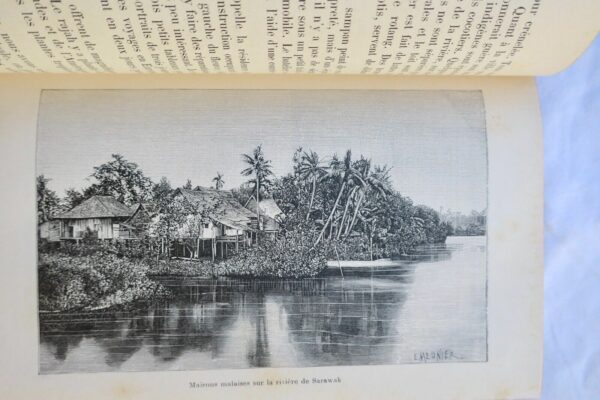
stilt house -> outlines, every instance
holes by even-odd
[[[60,221],[60,240],[75,240],[83,238],[86,234],[99,239],[136,239],[148,218],[141,204],[131,208],[109,196],[93,196],[72,209],[57,216],[55,220]]]
[[[239,203],[230,192],[207,188],[198,187],[194,190],[178,189],[175,196],[175,201],[184,201],[205,218],[193,223],[202,225],[191,230],[186,227],[179,233],[180,243],[174,250],[175,255],[190,258],[198,258],[204,256],[217,256],[226,257],[229,252],[250,246],[255,242],[258,225],[256,215]]]

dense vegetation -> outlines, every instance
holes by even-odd
[[[242,159],[246,166],[240,173],[249,178],[248,182],[232,191],[243,205],[251,197],[258,201],[272,196],[287,217],[281,222],[282,232],[269,247],[275,249],[284,245],[288,236],[314,237],[314,243],[305,251],[315,254],[325,251],[327,257],[332,257],[336,251],[343,258],[368,259],[406,254],[419,244],[443,242],[452,229],[450,222],[442,222],[438,213],[429,207],[414,205],[411,200],[392,187],[389,167],[377,165],[362,156],[354,160],[350,149],[341,158],[334,154],[324,162],[315,151],[297,149],[291,160],[291,173],[277,178],[272,173],[271,162],[266,157],[260,145],[249,154],[244,154]],[[93,183],[80,191],[70,188],[62,200],[48,186],[49,178],[38,176],[38,215],[41,223],[57,213],[71,208],[95,194],[109,195],[129,206],[141,201],[148,205],[156,217],[146,233],[154,238],[169,242],[186,231],[182,226],[189,226],[187,234],[194,236],[193,228],[199,221],[210,217],[210,210],[199,210],[175,200],[175,190],[165,176],[157,183],[153,183],[136,164],[126,160],[123,156],[115,154],[111,160],[95,168],[90,176]],[[218,173],[213,180],[216,189],[221,190],[225,183],[223,174]],[[189,179],[183,188],[194,189]],[[257,206],[256,212],[260,217],[260,210]]]
[[[72,255],[61,252],[46,252],[40,254],[38,267],[39,307],[42,311],[62,311],[74,309],[94,309],[123,306],[127,306],[140,302],[146,302],[168,295],[167,291],[159,284],[148,277],[149,267],[147,263],[100,252],[88,255]]]
[[[274,238],[265,238],[259,240],[258,245],[240,253],[229,259],[225,260],[219,264],[219,270],[221,274],[233,276],[268,277],[290,277],[297,278],[314,276],[322,272],[326,265],[326,258],[323,246],[313,247],[314,233],[306,232],[300,228],[292,230],[284,230]]]
[[[293,158],[293,172],[275,180],[271,188],[271,194],[287,216],[283,224],[283,231],[301,230],[317,233],[316,246],[324,246],[327,258],[356,259],[363,260],[397,256],[409,253],[419,244],[444,242],[451,227],[441,221],[437,212],[427,206],[415,206],[409,198],[403,196],[393,188],[390,178],[390,169],[386,166],[374,165],[370,160],[363,157],[353,161],[351,152],[347,151],[342,159],[334,155],[328,163],[323,163],[315,152],[298,149]]]
[[[68,189],[62,199],[48,187],[50,180],[42,175],[37,178],[39,223],[48,220],[58,213],[72,208],[93,195],[109,195],[129,206],[143,201],[152,217],[138,241],[103,243],[87,239],[81,246],[62,245],[58,251],[50,251],[44,246],[40,247],[39,277],[40,283],[40,307],[55,310],[111,306],[152,299],[166,292],[147,276],[167,275],[303,277],[316,275],[324,269],[327,259],[344,259],[367,260],[408,254],[421,244],[442,243],[453,230],[449,220],[441,221],[439,213],[428,207],[415,204],[392,186],[389,167],[376,164],[361,155],[355,159],[349,149],[341,158],[334,154],[324,161],[315,151],[299,149],[292,155],[290,172],[282,176],[274,176],[270,162],[259,145],[251,153],[242,155],[245,167],[241,172],[249,181],[230,191],[243,205],[252,197],[257,203],[266,198],[273,198],[286,216],[279,219],[280,229],[276,235],[258,235],[257,245],[218,262],[172,260],[169,245],[173,240],[196,236],[198,227],[210,217],[212,210],[194,207],[177,198],[175,190],[165,176],[155,183],[134,163],[117,154],[108,162],[94,168],[90,186],[82,190]],[[212,181],[216,190],[222,190],[225,183],[223,173],[218,173]],[[485,227],[480,224],[469,230],[467,234],[480,234]],[[190,179],[182,188],[194,189]],[[262,210],[257,206],[255,212],[259,218]]]

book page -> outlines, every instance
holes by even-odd
[[[366,398],[535,398],[539,393],[542,359],[543,212],[542,137],[533,78],[431,78],[261,77],[251,80],[242,77],[134,76],[94,77],[39,74],[21,78],[0,76],[0,132],[3,193],[1,218],[12,229],[3,231],[2,332],[1,397],[62,399],[97,398]]]
[[[554,73],[570,64],[592,40],[599,28],[600,4],[592,0],[560,1],[521,0],[511,1],[447,0],[438,2],[426,0],[389,0],[367,1],[343,0],[277,1],[210,1],[142,0],[131,2],[112,0],[89,2],[43,0],[2,2],[0,6],[0,72],[117,73],[261,73],[447,75],[538,75]]]

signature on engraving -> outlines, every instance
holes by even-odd
[[[441,362],[446,361],[459,360],[463,358],[456,355],[453,350],[449,349],[438,349],[431,351],[415,352],[413,355],[413,361],[422,363],[433,362]]]

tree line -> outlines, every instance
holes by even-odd
[[[369,259],[407,254],[420,244],[444,242],[451,229],[450,223],[441,221],[439,213],[429,207],[415,204],[392,186],[389,166],[380,165],[361,155],[354,157],[350,149],[341,156],[334,154],[324,158],[310,149],[297,149],[292,156],[290,173],[275,177],[271,162],[264,153],[262,146],[258,146],[249,153],[240,155],[244,167],[239,173],[248,180],[230,192],[244,207],[250,199],[256,200],[255,214],[260,217],[259,201],[272,197],[286,216],[280,223],[281,230],[278,236],[301,235],[308,251],[321,247],[331,255],[348,258]],[[76,206],[89,197],[96,195],[108,195],[129,206],[139,203],[147,203],[158,217],[159,225],[155,232],[158,236],[173,237],[176,228],[190,221],[184,216],[195,215],[201,219],[209,217],[211,210],[198,210],[173,201],[175,190],[167,178],[163,177],[157,182],[153,182],[138,165],[119,154],[113,154],[110,160],[94,168],[89,177],[92,183],[84,189],[68,188],[61,198],[49,186],[50,179],[43,175],[37,176],[38,219],[40,223]],[[224,190],[225,176],[218,171],[212,181],[214,189]],[[182,188],[194,190],[192,182],[189,178]]]
[[[370,259],[407,254],[420,244],[445,242],[450,226],[441,221],[437,212],[430,207],[414,204],[410,198],[401,195],[392,185],[390,174],[391,168],[385,165],[380,165],[361,155],[355,158],[349,149],[341,157],[335,154],[323,160],[315,151],[298,148],[292,158],[293,169],[291,173],[275,179],[271,188],[271,194],[287,216],[284,224],[287,229],[303,229],[311,231],[316,235],[315,245],[325,245],[330,257],[335,256],[351,259]]]

